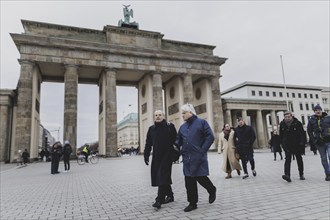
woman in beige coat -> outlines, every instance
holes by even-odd
[[[241,166],[235,156],[235,152],[234,135],[234,131],[230,126],[229,124],[225,124],[224,129],[223,127],[223,132],[221,132],[219,138],[218,153],[224,152],[223,153],[223,168],[222,166],[223,171],[227,173],[226,179],[232,178],[231,173],[232,171],[236,169],[238,175],[240,175]]]

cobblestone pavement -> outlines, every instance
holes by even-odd
[[[282,179],[284,160],[273,161],[273,155],[269,151],[263,150],[255,153],[257,177],[253,177],[250,172],[250,177],[244,180],[234,172],[232,179],[224,180],[225,174],[221,169],[223,156],[215,153],[209,153],[210,178],[217,188],[217,200],[212,204],[208,204],[208,193],[199,185],[199,198],[198,209],[187,213],[182,210],[187,206],[186,195],[182,170],[182,164],[174,164],[172,178],[175,201],[164,205],[158,210],[151,206],[157,193],[157,188],[150,185],[150,166],[145,166],[142,156],[137,156],[107,159],[100,159],[99,163],[95,165],[90,164],[78,165],[75,161],[71,161],[71,172],[50,175],[50,162],[33,163],[18,169],[15,164],[1,164],[1,212],[0,219],[99,219],[198,219],[330,219],[330,200],[330,182],[326,182],[319,156],[315,156],[309,152],[303,157],[305,168],[306,181],[299,180],[296,160],[291,165],[291,173],[292,182],[288,183]],[[61,162],[59,171],[63,171],[63,163]]]

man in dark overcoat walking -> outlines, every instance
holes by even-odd
[[[244,174],[242,178],[245,179],[249,177],[247,169],[247,162],[249,161],[250,163],[253,176],[257,175],[255,168],[254,152],[253,148],[253,144],[256,138],[255,132],[254,132],[253,128],[249,125],[247,125],[242,117],[238,117],[237,121],[238,125],[235,129],[234,137],[236,148],[240,156],[244,172]]]
[[[284,175],[281,177],[288,182],[291,182],[290,171],[292,155],[295,155],[297,162],[299,172],[300,180],[305,180],[303,163],[302,154],[304,150],[306,142],[306,134],[304,130],[301,122],[293,116],[291,112],[284,112],[284,118],[282,122],[281,120],[280,127],[280,135],[281,143],[282,147],[285,152]]]
[[[174,198],[171,186],[172,182],[171,178],[172,166],[172,158],[174,151],[173,145],[175,141],[177,133],[175,126],[171,123],[168,123],[165,119],[164,113],[160,110],[156,110],[154,113],[154,125],[150,126],[147,133],[146,142],[144,152],[144,160],[146,165],[149,165],[149,158],[152,147],[153,149],[151,167],[151,186],[158,186],[158,194],[156,198],[156,202],[152,206],[159,209],[161,205],[166,203],[173,202]]]

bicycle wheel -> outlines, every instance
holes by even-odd
[[[98,163],[99,159],[97,155],[91,155],[90,160],[91,163],[94,164]]]
[[[77,157],[77,162],[80,166],[81,165],[85,164],[85,160],[84,156],[81,156],[81,155]]]

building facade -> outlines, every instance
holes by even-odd
[[[118,142],[118,148],[125,149],[129,149],[133,146],[136,150],[139,146],[139,126],[138,113],[130,113],[121,120],[118,124],[118,131],[117,135],[118,139],[117,144]]]
[[[226,90],[221,93],[223,99],[223,103],[231,102],[235,101],[239,103],[241,109],[245,109],[244,112],[250,112],[251,114],[244,113],[243,115],[247,118],[248,123],[252,124],[257,131],[264,130],[264,134],[260,134],[263,132],[258,132],[258,140],[261,136],[265,136],[265,141],[270,138],[270,133],[274,128],[278,128],[279,123],[283,118],[284,111],[288,110],[292,111],[295,117],[302,122],[306,131],[308,121],[310,116],[314,114],[313,109],[316,104],[323,105],[323,110],[328,111],[329,105],[327,105],[329,94],[329,89],[311,86],[287,85],[285,91],[283,84],[277,84],[254,82],[245,82]],[[241,113],[231,109],[225,108],[224,110],[225,114],[225,122],[230,122],[235,126],[234,120],[229,120],[227,115],[234,112],[234,116]],[[251,103],[264,103],[264,105],[255,107],[251,107]],[[254,115],[258,115],[259,114],[262,122],[258,124],[257,117],[254,121]],[[258,141],[258,145],[264,147],[266,143]],[[277,103],[277,107],[273,106],[274,103]]]

